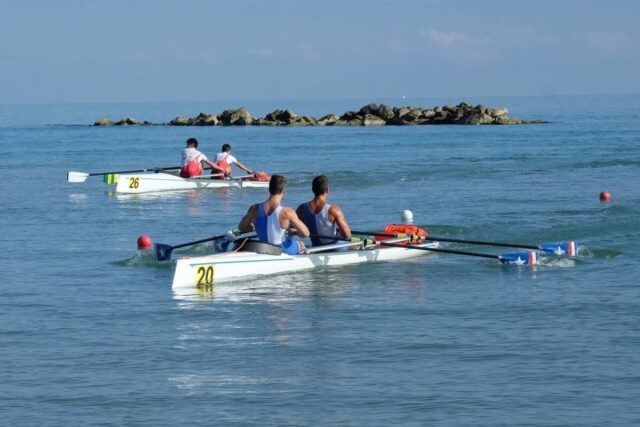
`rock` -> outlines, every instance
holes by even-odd
[[[491,124],[495,119],[490,115],[478,112],[472,112],[469,116],[465,117],[463,124],[476,125]]]
[[[108,118],[104,117],[97,120],[94,124],[94,126],[113,126],[114,124],[114,122]]]
[[[128,117],[120,120],[115,123],[116,127],[117,126],[139,125],[143,123],[139,120],[135,118]]]
[[[375,103],[371,103],[359,109],[359,115],[363,116],[363,117],[367,114],[377,115],[379,106]]]
[[[290,120],[289,125],[294,126],[313,126],[317,125],[317,120],[314,118],[310,116],[298,116]]]
[[[505,116],[504,115],[502,116],[496,117],[493,122],[494,124],[503,125],[511,125],[522,124],[523,122],[522,120],[518,118]]]
[[[418,108],[415,108],[410,111],[401,117],[404,120],[409,122],[413,122],[417,120],[422,116],[423,112],[423,110]]]
[[[281,110],[274,110],[273,112],[269,113],[265,116],[265,119],[272,122],[276,122],[281,121],[277,118],[284,112]]]
[[[431,109],[424,109],[422,113],[422,117],[426,119],[430,119],[434,117],[437,114]]]
[[[486,114],[487,113],[486,108],[481,104],[479,104],[474,107],[473,106],[473,110],[476,110],[478,112],[484,113]]]
[[[362,125],[365,126],[381,126],[386,125],[386,121],[383,119],[373,114],[366,114],[363,116]]]
[[[189,119],[183,116],[179,116],[169,122],[169,125],[178,126],[185,126],[190,124]]]
[[[378,107],[376,115],[381,118],[385,120],[389,120],[394,118],[395,116],[394,110],[384,104],[382,104]]]
[[[344,121],[361,120],[362,116],[359,116],[358,113],[357,113],[353,111],[349,111],[345,113],[339,118],[340,121]]]
[[[283,122],[289,124],[296,120],[298,116],[296,113],[289,109],[288,109],[284,111],[279,115],[278,119]]]
[[[394,109],[396,118],[401,118],[410,112],[411,112],[411,108],[407,107],[401,107],[397,109]]]
[[[219,120],[217,115],[205,113],[200,113],[195,119],[189,120],[192,125],[199,126],[215,126],[219,124]]]
[[[247,109],[243,107],[233,110],[225,110],[218,118],[220,122],[224,125],[248,125],[252,123],[254,119]]]
[[[498,108],[491,108],[487,109],[487,114],[488,114],[494,117],[504,116],[504,115],[508,114],[508,109],[504,107],[500,107]]]
[[[438,113],[437,111],[435,115],[432,120],[432,123],[437,124],[444,124],[448,123],[447,120],[449,114],[448,112],[441,109]]]
[[[273,111],[262,118],[254,118],[245,107],[225,110],[220,114],[211,114],[202,112],[192,119],[180,115],[166,124],[176,126],[214,126],[218,125],[297,126],[371,126],[394,125],[402,126],[409,125],[442,124],[498,124],[505,125],[529,123],[547,123],[543,120],[536,120],[528,121],[506,116],[509,110],[505,107],[487,108],[481,104],[472,107],[467,102],[460,102],[457,106],[447,105],[424,109],[413,106],[390,107],[384,104],[371,103],[361,107],[358,112],[348,111],[340,116],[333,114],[327,114],[318,120],[311,116],[298,115],[290,109],[282,110],[278,109]],[[136,118],[126,117],[114,123],[110,119],[103,117],[95,122],[93,126],[104,126],[153,125],[147,121],[142,122]]]
[[[251,124],[251,125],[260,126],[278,126],[282,123],[280,122],[273,121],[265,118],[258,118],[260,119],[255,119]]]
[[[317,125],[323,126],[328,125],[334,125],[339,119],[339,117],[335,114],[327,114],[321,118],[317,121]]]

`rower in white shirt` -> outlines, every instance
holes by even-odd
[[[231,165],[235,165],[239,168],[252,175],[254,172],[242,163],[235,157],[231,153],[231,146],[228,144],[222,144],[222,152],[218,153],[215,160],[216,165],[223,170],[224,170],[226,175],[231,175],[232,171]],[[223,179],[222,175],[219,179]]]

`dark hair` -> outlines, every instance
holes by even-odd
[[[186,145],[189,146],[194,146],[196,149],[198,146],[198,142],[196,138],[189,138],[188,140],[187,138]]]
[[[329,181],[327,176],[323,175],[319,175],[313,179],[312,184],[312,190],[315,196],[319,196],[329,191]]]
[[[269,193],[272,195],[277,195],[283,193],[287,185],[287,181],[285,177],[280,175],[272,175],[269,184]]]
[[[231,147],[229,144],[223,144],[222,147],[222,152],[226,152],[230,151]]]

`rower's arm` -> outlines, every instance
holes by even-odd
[[[335,222],[343,237],[350,239],[351,237],[351,233],[350,228],[341,209],[338,205],[333,204],[330,208],[329,214],[335,218]]]
[[[236,159],[235,164],[236,165],[241,169],[250,174],[253,174],[253,171],[248,168],[242,163]]]
[[[292,208],[285,207],[282,212],[287,220],[289,221],[290,227],[296,230],[297,235],[303,238],[308,237],[310,233],[307,227],[304,222],[299,219],[298,216]]]
[[[250,207],[245,215],[241,220],[237,228],[242,232],[250,232],[255,230],[255,222],[257,214],[257,205],[254,204]]]

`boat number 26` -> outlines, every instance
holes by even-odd
[[[215,268],[215,264],[204,264],[196,267],[195,280],[195,287],[200,290],[211,290],[213,283],[214,274]]]
[[[131,176],[133,177],[129,177],[129,188],[131,189],[135,189],[139,188],[139,177],[137,176]]]

